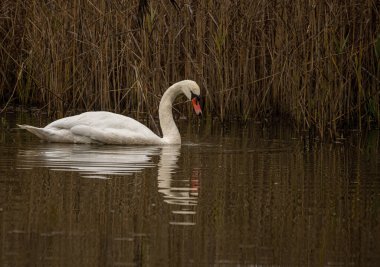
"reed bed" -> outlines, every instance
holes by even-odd
[[[170,84],[183,79],[193,79],[199,83],[206,98],[206,113],[223,121],[236,118],[246,121],[276,118],[286,118],[302,129],[313,129],[322,137],[326,135],[337,136],[340,129],[348,127],[361,129],[380,124],[380,2],[376,0],[318,1],[271,1],[248,0],[241,1],[195,0],[177,1],[179,8],[175,8],[168,0],[150,1],[149,11],[145,16],[141,27],[138,18],[138,1],[63,0],[37,1],[6,0],[1,2],[0,37],[0,102],[4,108],[13,105],[35,106],[57,117],[85,110],[106,110],[139,116],[157,116],[157,109],[161,94]],[[176,115],[192,116],[189,105],[177,105]]]

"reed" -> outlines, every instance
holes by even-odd
[[[47,2],[37,1],[6,0],[1,2],[0,39],[0,104],[12,103],[18,105],[37,106],[50,114],[58,117],[85,110],[106,110],[143,117],[148,115],[156,117],[158,104],[163,91],[171,84],[181,79],[194,79],[200,84],[206,97],[206,113],[221,119],[263,120],[278,117],[287,118],[302,129],[313,129],[322,137],[339,135],[339,130],[346,127],[362,129],[380,124],[380,2],[373,0],[323,1],[259,1],[255,0],[235,1],[200,0],[178,1],[179,9],[174,8],[170,1],[152,1],[141,27],[137,18],[139,1],[91,1],[75,0],[71,1],[55,0]],[[188,106],[180,105],[176,107],[176,115],[192,116]]]

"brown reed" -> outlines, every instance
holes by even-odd
[[[195,0],[177,1],[179,9],[174,8],[170,1],[150,1],[149,10],[140,28],[137,17],[139,1],[62,0],[42,1],[5,0],[1,2],[0,37],[0,103],[12,103],[20,105],[36,106],[58,117],[84,110],[106,110],[138,116],[157,116],[157,109],[161,94],[170,84],[183,79],[193,79],[199,83],[206,97],[206,113],[224,120],[233,118],[262,120],[276,117],[287,118],[302,129],[314,129],[322,137],[327,134],[335,137],[343,127],[363,129],[380,123],[380,2],[375,0],[321,1],[269,1],[247,0],[241,1]],[[176,106],[176,112],[190,116],[190,106]]]

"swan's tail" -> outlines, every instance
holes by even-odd
[[[17,124],[18,127],[22,129],[24,129],[35,135],[41,139],[44,140],[49,140],[50,133],[45,130],[45,129],[32,126],[28,125],[19,125]]]

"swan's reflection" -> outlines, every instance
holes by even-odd
[[[80,173],[81,177],[88,178],[108,179],[112,175],[130,175],[134,173],[139,172],[146,168],[155,166],[152,160],[152,156],[160,154],[160,147],[129,147],[107,146],[75,145],[49,144],[42,144],[31,149],[19,151],[19,158],[22,168],[45,167],[58,171],[76,171]]]
[[[19,169],[31,169],[35,167],[46,167],[52,170],[59,171],[76,171],[80,173],[81,177],[88,178],[109,179],[113,175],[129,175],[142,171],[146,168],[158,166],[158,190],[163,196],[165,202],[170,205],[174,219],[170,222],[171,224],[194,225],[194,218],[198,195],[198,183],[199,171],[194,169],[189,179],[189,174],[184,174],[178,179],[180,175],[174,175],[178,170],[177,162],[181,153],[181,146],[166,146],[162,147],[154,146],[108,146],[78,145],[56,144],[44,143],[28,149],[19,150],[18,157]],[[154,155],[160,157],[159,163],[155,164],[153,160]]]
[[[158,167],[158,191],[164,195],[165,202],[176,207],[172,212],[175,216],[176,219],[170,222],[171,224],[182,225],[194,225],[195,206],[197,205],[198,193],[198,182],[199,172],[193,169],[193,175],[188,179],[172,179],[172,175],[177,167],[177,162],[180,155],[180,146],[167,146],[162,148],[160,160]]]

